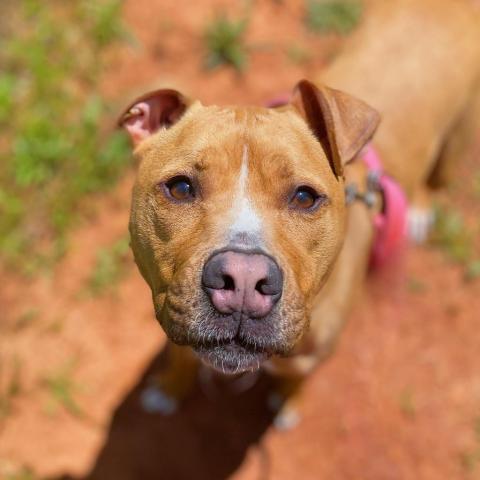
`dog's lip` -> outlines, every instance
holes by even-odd
[[[222,342],[218,344],[201,344],[192,347],[203,362],[216,370],[226,374],[233,374],[257,370],[260,368],[261,364],[271,356],[271,353],[266,350],[260,349],[243,343],[236,339]]]

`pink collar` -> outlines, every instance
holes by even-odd
[[[365,164],[369,172],[369,177],[373,177],[377,179],[378,190],[381,192],[383,199],[383,206],[382,211],[375,216],[374,221],[375,234],[370,261],[370,267],[373,269],[380,267],[401,250],[405,243],[406,235],[407,203],[406,195],[400,185],[392,178],[384,172],[380,157],[372,145],[369,145],[363,155],[362,160]]]

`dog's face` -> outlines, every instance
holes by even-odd
[[[205,362],[224,372],[239,372],[258,367],[268,356],[288,354],[308,327],[310,304],[325,282],[341,247],[344,233],[345,207],[342,165],[354,156],[372,135],[378,120],[376,114],[362,103],[351,99],[352,116],[362,116],[362,121],[350,122],[349,147],[332,128],[343,129],[340,135],[346,135],[347,126],[337,105],[321,105],[321,91],[303,81],[295,93],[293,103],[280,109],[191,105],[176,91],[161,90],[140,98],[119,120],[132,136],[140,163],[132,200],[130,227],[132,247],[139,269],[151,288],[157,317],[170,339],[176,343],[193,347]],[[343,100],[351,98],[332,90],[325,89]],[[337,117],[325,120],[325,114]]]

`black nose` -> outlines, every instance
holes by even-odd
[[[215,255],[208,260],[204,266],[202,281],[214,307],[221,313],[228,314],[236,312],[243,312],[252,317],[259,318],[265,317],[272,309],[281,296],[283,285],[283,275],[276,262],[266,255],[254,253],[244,253],[233,251],[225,251]]]

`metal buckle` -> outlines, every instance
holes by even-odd
[[[345,196],[346,204],[349,205],[355,201],[359,201],[365,204],[370,209],[375,207],[377,199],[377,194],[381,189],[381,172],[377,170],[372,170],[368,172],[365,192],[360,192],[358,188],[357,184],[350,184],[345,186]]]

